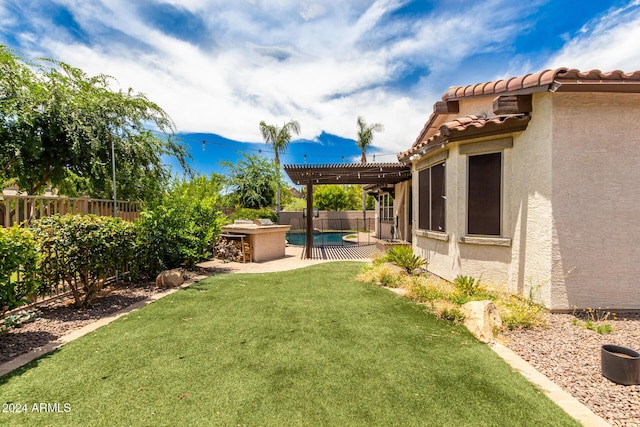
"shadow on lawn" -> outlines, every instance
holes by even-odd
[[[59,348],[48,352],[24,365],[19,367],[8,373],[0,377],[0,386],[2,386],[8,382],[14,377],[18,377],[25,373],[31,369],[38,367],[41,361],[45,360],[56,355],[60,350]]]

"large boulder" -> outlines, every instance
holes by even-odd
[[[167,270],[161,272],[157,277],[155,281],[156,286],[162,288],[171,288],[180,286],[184,283],[184,279],[181,271],[177,269]]]
[[[461,307],[464,317],[464,324],[471,333],[480,341],[486,343],[494,342],[494,330],[502,326],[501,318],[495,305],[490,301],[473,301],[465,304]]]

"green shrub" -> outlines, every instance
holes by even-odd
[[[9,228],[0,228],[0,315],[4,315],[7,311],[19,307],[25,303],[27,298],[35,294],[38,289],[38,282],[36,276],[38,257],[36,243],[31,231],[17,226]]]
[[[253,220],[265,218],[269,219],[276,224],[278,220],[276,213],[269,209],[259,209],[239,208],[229,217],[232,222],[237,219],[242,219]]]
[[[135,223],[140,254],[139,275],[147,277],[153,277],[160,271],[182,266],[191,267],[198,261],[209,257],[223,221],[223,214],[205,201],[176,197],[167,199],[160,205],[142,212],[140,217]]]
[[[305,199],[297,198],[292,198],[289,202],[284,205],[283,210],[286,211],[303,211],[303,209],[307,207],[307,202]]]
[[[414,254],[412,247],[408,246],[395,246],[387,251],[386,257],[387,261],[397,265],[406,270],[407,273],[412,274],[417,269],[427,265],[426,260]]]
[[[40,280],[46,289],[51,289],[63,283],[69,286],[77,307],[87,307],[95,298],[102,287],[106,278],[114,276],[116,272],[125,270],[136,254],[134,225],[118,218],[102,217],[91,215],[54,215],[34,222],[31,227],[37,240],[41,259],[39,274]]]

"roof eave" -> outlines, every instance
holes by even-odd
[[[411,157],[418,153],[423,156],[439,149],[450,143],[474,139],[511,134],[523,131],[527,128],[531,118],[528,113],[523,115],[506,117],[501,123],[489,122],[482,126],[470,126],[463,129],[452,129],[446,136],[440,133],[434,136],[423,145],[414,147],[398,156],[399,160],[404,163],[413,163]]]
[[[613,93],[640,93],[640,81],[598,81],[594,82],[586,81],[555,81],[548,90],[551,92],[590,92]]]

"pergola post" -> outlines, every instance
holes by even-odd
[[[311,260],[313,251],[313,187],[311,179],[311,174],[309,174],[309,180],[307,184],[307,213],[306,224],[307,228],[306,233],[306,258]]]

